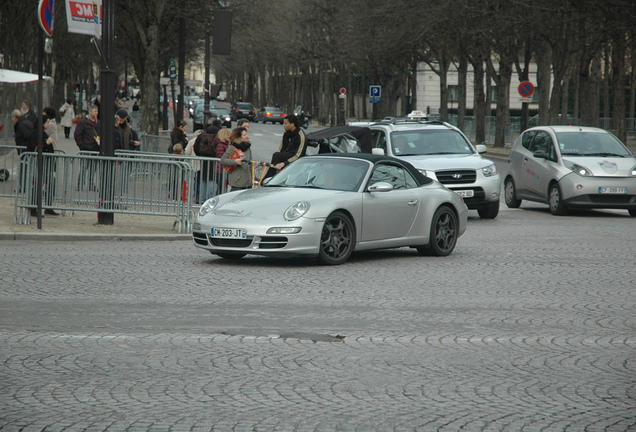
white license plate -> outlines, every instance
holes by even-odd
[[[460,197],[465,198],[469,198],[474,196],[474,191],[472,190],[454,190],[454,192],[458,194]]]
[[[246,239],[246,229],[224,228],[211,228],[211,237],[219,238],[242,239]]]
[[[627,188],[625,187],[599,187],[599,194],[626,194],[627,192]]]

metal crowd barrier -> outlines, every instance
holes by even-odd
[[[8,145],[0,145],[0,197],[15,197],[17,190],[18,180],[20,176],[20,164],[18,151],[26,150],[26,147],[22,146]],[[56,153],[64,154],[64,151],[55,149]]]
[[[141,151],[121,150],[116,150],[114,154],[132,158],[140,158],[162,160],[182,160],[187,162],[192,165],[195,171],[195,178],[194,187],[190,191],[192,195],[192,199],[195,204],[202,204],[205,200],[228,191],[227,174],[220,162],[219,158],[196,156],[176,155],[165,153],[157,153]],[[209,175],[205,175],[211,171],[215,180],[209,181]]]
[[[193,215],[191,186],[194,185],[195,172],[192,166],[187,162],[179,160],[120,156],[116,157],[107,157],[82,154],[72,155],[44,153],[43,157],[42,190],[42,208],[56,210],[71,214],[75,211],[84,211],[169,216],[175,217],[174,227],[178,226],[178,233],[191,231]],[[15,198],[15,208],[14,223],[29,224],[31,209],[36,207],[37,187],[37,153],[21,153],[20,158],[20,174],[18,188]]]

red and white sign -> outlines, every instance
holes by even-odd
[[[75,33],[84,34],[101,37],[102,0],[66,0],[66,10],[68,30],[71,33]]]
[[[522,82],[521,82],[518,88],[519,93],[522,97],[527,98],[531,97],[534,92],[535,88],[533,84],[529,81],[524,81]]]
[[[38,7],[38,15],[40,24],[45,33],[50,37],[53,35],[54,13],[54,0],[40,0]]]
[[[340,87],[340,94],[345,95],[347,91],[346,88],[342,87],[341,89]]]

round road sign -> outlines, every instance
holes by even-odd
[[[519,84],[518,90],[519,94],[523,97],[530,97],[533,95],[535,88],[533,84],[529,81],[524,81]]]
[[[345,95],[346,93],[346,88],[342,87],[341,89],[340,87],[340,94]]]
[[[54,10],[54,0],[40,0],[38,7],[38,16],[40,24],[45,33],[49,36],[53,36]]]

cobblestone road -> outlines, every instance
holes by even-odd
[[[495,221],[472,219],[454,254],[446,258],[421,257],[408,248],[355,255],[342,267],[322,267],[302,261],[249,257],[229,263],[198,250],[187,242],[0,242],[2,262],[0,294],[0,430],[9,431],[466,431],[636,431],[636,266],[634,260],[635,224],[626,212],[592,212],[554,218],[543,208],[502,211]]]

